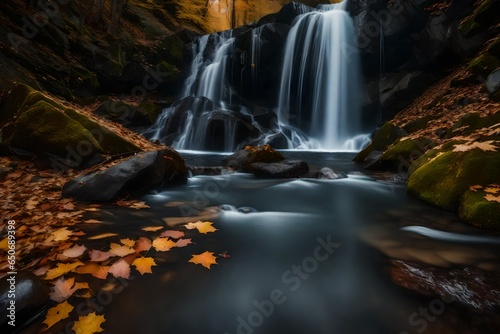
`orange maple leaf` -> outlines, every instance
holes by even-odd
[[[172,248],[176,246],[176,243],[172,241],[172,240],[168,238],[163,238],[159,237],[155,239],[154,239],[152,243],[152,245],[155,249],[157,251],[168,251]]]
[[[134,246],[135,251],[138,253],[142,251],[147,251],[151,248],[152,244],[150,240],[148,238],[144,237],[140,237],[136,242]]]
[[[149,257],[139,257],[141,258],[137,258],[133,261],[132,266],[133,264],[142,276],[145,273],[152,273],[152,269],[151,268],[152,266],[156,266],[156,264],[153,258]]]
[[[105,330],[100,325],[106,321],[104,315],[98,315],[94,312],[84,316],[80,316],[71,329],[77,334],[91,334],[99,332],[103,332]]]
[[[110,248],[110,249],[108,252],[109,254],[121,257],[131,254],[135,252],[135,250],[130,247],[117,244],[118,243],[111,243]]]
[[[47,311],[46,317],[43,323],[47,325],[47,329],[51,328],[53,325],[61,320],[68,318],[69,315],[74,308],[72,305],[71,305],[66,301],[63,302],[53,307]]]
[[[213,252],[211,252],[205,251],[204,253],[196,255],[192,255],[192,258],[188,261],[195,264],[200,264],[205,267],[209,269],[210,269],[211,265],[216,264],[217,264],[216,259],[218,257],[215,257]]]
[[[208,233],[217,231],[217,229],[212,226],[213,223],[208,221],[204,222],[200,221],[198,221],[194,223],[190,222],[184,226],[188,229],[195,229],[195,228],[200,232],[198,233],[206,234]]]
[[[101,279],[106,279],[107,276],[109,272],[110,267],[108,266],[103,266],[99,264],[95,263],[89,263],[78,267],[73,271],[80,274],[90,274],[95,277]]]

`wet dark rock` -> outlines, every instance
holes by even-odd
[[[224,163],[229,167],[236,170],[246,172],[252,172],[250,165],[254,163],[269,163],[278,162],[284,160],[285,158],[282,154],[278,152],[273,149],[268,144],[263,146],[248,146],[243,149],[236,152],[229,156],[224,159]]]
[[[259,211],[251,207],[241,207],[237,209],[238,212],[245,213],[245,214],[258,212]]]
[[[8,318],[9,312],[8,308],[12,299],[9,296],[9,291],[11,287],[11,281],[8,280],[14,277],[15,279],[15,321],[16,327],[20,327],[22,323],[27,321],[36,316],[42,311],[49,298],[49,294],[50,290],[48,286],[35,275],[29,272],[24,271],[20,271],[15,275],[8,275],[0,279],[0,326],[6,326],[5,324],[12,319]]]
[[[346,173],[339,171],[334,171],[331,169],[326,167],[322,167],[314,176],[315,178],[320,179],[332,180],[346,178],[348,177]]]
[[[192,166],[187,166],[189,171],[191,172],[193,176],[202,175],[212,175],[210,176],[219,175],[229,174],[232,172],[231,171],[224,167],[220,167],[220,166],[216,167]]]
[[[432,297],[441,297],[449,302],[457,302],[476,310],[496,310],[500,305],[500,290],[497,288],[500,277],[498,273],[494,272],[486,272],[473,267],[456,268],[452,269],[427,266],[396,260],[391,261],[391,275],[394,282],[403,287],[424,295]]]
[[[251,163],[250,168],[251,172],[257,177],[262,178],[294,178],[299,177],[309,171],[309,166],[305,161],[295,160],[283,160],[283,161],[272,163]]]
[[[310,12],[317,10],[312,7],[296,2],[291,2],[283,7],[279,12],[276,17],[275,22],[284,24],[291,25],[297,16]]]
[[[160,188],[171,185],[182,184],[186,182],[188,173],[184,161],[177,152],[171,149],[165,149],[163,150],[140,153],[119,164],[102,171],[95,172],[81,176],[66,183],[63,188],[62,197],[72,197],[79,201],[100,202],[112,201],[121,196],[128,195],[137,195],[148,191],[156,187]]]
[[[375,151],[370,152],[366,158],[365,159],[363,165],[364,168],[369,169],[373,169],[380,168],[381,164],[381,160],[383,153],[384,152],[380,151],[375,150]]]

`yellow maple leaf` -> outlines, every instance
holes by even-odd
[[[131,238],[128,238],[124,239],[120,239],[120,242],[124,245],[129,247],[133,247],[135,245],[135,241],[130,239]]]
[[[101,332],[105,331],[100,325],[106,321],[104,315],[98,315],[94,312],[84,316],[80,316],[71,329],[77,334],[91,334]]]
[[[71,305],[66,301],[63,302],[53,307],[47,311],[46,317],[43,323],[47,325],[49,327],[45,328],[48,329],[61,320],[68,318],[69,315],[74,308],[72,305]]]
[[[73,233],[73,231],[68,230],[67,227],[63,227],[65,228],[61,228],[51,233],[54,238],[54,241],[64,241],[68,239]]]
[[[500,192],[500,187],[496,186],[490,186],[486,187],[484,191],[487,193],[496,194]]]
[[[145,273],[152,273],[151,267],[156,265],[156,264],[153,258],[149,257],[139,257],[141,258],[137,258],[133,261],[132,266],[133,264],[142,276]]]
[[[192,258],[188,261],[195,264],[200,264],[205,267],[209,269],[211,265],[216,264],[217,264],[216,259],[218,257],[215,257],[213,252],[211,252],[205,251],[204,253],[196,255],[192,255]]]
[[[492,202],[494,201],[500,203],[500,194],[499,196],[495,196],[491,194],[486,194],[484,198],[488,201]]]
[[[72,263],[58,263],[56,267],[48,270],[46,273],[45,279],[47,280],[51,280],[61,276],[73,270],[79,266],[83,265],[83,263],[79,261]]]
[[[195,229],[195,228],[200,232],[198,233],[206,234],[210,232],[214,232],[218,230],[212,226],[213,223],[208,221],[204,222],[200,221],[198,221],[194,223],[190,222],[184,226],[188,229]]]
[[[107,252],[110,254],[121,257],[125,256],[129,254],[135,253],[135,250],[130,247],[121,245],[116,243],[111,243],[110,248],[111,249]]]
[[[157,251],[168,251],[172,248],[176,246],[176,243],[171,240],[172,239],[159,237],[155,239],[154,239],[152,243],[152,245],[155,249]]]

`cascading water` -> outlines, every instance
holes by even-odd
[[[356,52],[352,52],[355,39],[354,25],[350,16],[344,9],[345,2],[338,4],[321,6],[319,11],[307,13],[300,16],[290,31],[286,43],[278,106],[278,116],[279,124],[288,141],[288,148],[340,150],[359,150],[368,140],[367,136],[361,135],[360,107],[358,101],[359,92],[358,65],[359,61]]]
[[[299,15],[295,20],[286,40],[277,111],[278,122],[268,122],[276,117],[270,114],[270,118],[261,118],[258,123],[249,108],[233,105],[232,97],[239,94],[229,81],[234,82],[236,73],[241,72],[241,87],[243,87],[244,72],[249,73],[250,86],[255,93],[262,79],[258,76],[270,67],[261,60],[261,51],[269,55],[269,49],[260,50],[269,37],[269,28],[263,38],[265,25],[240,31],[234,30],[202,36],[193,44],[193,56],[190,72],[185,82],[182,99],[169,108],[165,109],[156,122],[144,135],[153,140],[159,140],[179,150],[199,150],[234,151],[239,146],[248,143],[260,145],[270,143],[279,148],[297,149],[360,150],[369,140],[369,136],[361,134],[358,77],[358,59],[354,44],[354,26],[349,14],[343,10],[347,2],[321,6],[316,10],[301,4],[293,4],[295,12]],[[249,37],[238,38],[247,32]]]

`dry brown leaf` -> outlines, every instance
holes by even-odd
[[[90,274],[95,277],[101,279],[106,279],[107,276],[109,272],[110,267],[108,266],[103,266],[99,264],[95,263],[89,263],[78,267],[73,271],[80,274]]]
[[[143,251],[147,251],[152,247],[152,243],[151,242],[148,238],[142,237],[140,237],[136,242],[136,243],[134,246],[135,251],[138,253]]]

